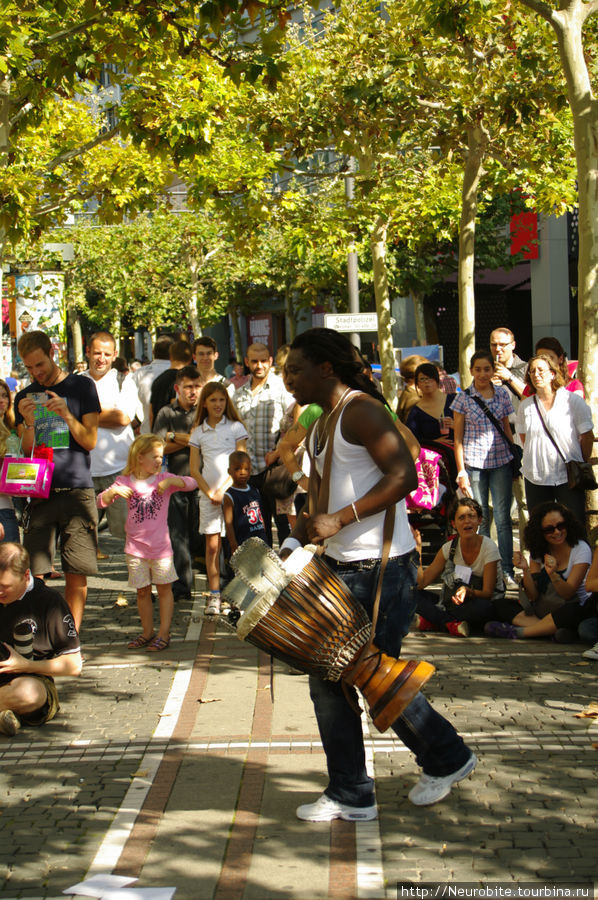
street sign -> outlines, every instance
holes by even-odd
[[[378,328],[377,313],[364,313],[362,314],[324,314],[324,321],[325,327],[333,329],[339,332],[355,333],[366,332],[377,332]]]

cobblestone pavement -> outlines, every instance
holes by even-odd
[[[55,721],[40,729],[23,729],[14,739],[0,737],[0,898],[55,898],[89,873],[110,872],[138,877],[140,887],[176,886],[176,900],[240,900],[396,897],[396,882],[546,882],[589,881],[597,878],[598,842],[596,834],[598,729],[592,720],[574,716],[596,698],[597,664],[581,658],[581,646],[412,634],[405,641],[405,654],[431,660],[438,669],[425,691],[432,702],[453,721],[480,758],[474,776],[457,786],[445,802],[425,809],[412,807],[406,795],[419,776],[415,762],[391,732],[382,735],[365,725],[369,758],[376,775],[380,819],[372,823],[305,824],[294,818],[295,806],[318,795],[325,786],[325,763],[304,677],[295,677],[277,663],[272,704],[270,660],[221,625],[202,621],[200,599],[177,605],[171,647],[161,655],[126,651],[126,639],[139,632],[134,597],[127,589],[123,557],[117,554],[100,563],[101,576],[92,580],[82,634],[85,664],[81,678],[59,684],[62,709]],[[120,589],[127,593],[129,606],[114,605]],[[117,543],[102,535],[103,549],[116,549]]]

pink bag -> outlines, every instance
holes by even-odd
[[[37,498],[47,498],[50,492],[54,463],[46,458],[18,458],[6,456],[3,461],[0,471],[0,493]]]
[[[422,448],[418,458],[415,463],[418,479],[418,488],[406,497],[406,504],[408,509],[421,509],[432,510],[438,503],[440,499],[440,468],[439,464],[440,454],[432,450]]]

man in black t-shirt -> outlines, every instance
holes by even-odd
[[[31,575],[28,552],[21,545],[8,542],[0,545],[0,733],[12,736],[22,724],[41,725],[53,718],[59,708],[57,691],[53,680],[54,676],[77,676],[81,673],[82,661],[78,635],[73,618],[65,602],[59,594]],[[26,648],[27,636],[17,636],[22,653],[15,649],[15,630],[22,625],[29,626],[33,647]]]
[[[34,444],[43,444],[53,448],[54,469],[50,496],[46,499],[35,499],[31,501],[29,522],[25,530],[24,543],[30,553],[33,575],[44,575],[51,570],[57,534],[60,538],[62,568],[65,576],[65,599],[73,615],[76,627],[80,629],[87,593],[87,576],[97,573],[97,510],[90,468],[90,452],[96,445],[98,420],[101,409],[94,380],[64,373],[55,362],[53,346],[45,332],[33,331],[24,334],[19,340],[18,350],[33,382],[15,396],[15,420],[25,455],[29,455]]]

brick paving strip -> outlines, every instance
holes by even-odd
[[[198,708],[196,697],[201,697],[207,682],[209,665],[215,638],[215,624],[204,622],[195,660],[171,739],[173,743],[166,751],[152,779],[151,785],[116,865],[112,868],[114,874],[136,877],[140,875],[147,853],[156,834],[170,794],[184,757],[184,748],[191,735]],[[105,870],[105,863],[99,853],[89,872]]]
[[[258,680],[250,740],[246,742],[227,742],[226,747],[188,743],[200,708],[198,701],[205,691],[216,638],[216,625],[204,622],[193,668],[168,747],[153,771],[145,771],[145,757],[139,767],[140,776],[151,781],[139,812],[140,798],[136,797],[136,807],[131,808],[128,794],[121,807],[126,810],[124,823],[115,822],[90,868],[88,875],[111,869],[114,874],[139,877],[151,846],[154,841],[186,751],[197,748],[225,752],[234,746],[247,748],[235,813],[218,882],[214,894],[214,900],[242,900],[249,873],[264,791],[269,751],[273,750],[291,752],[298,747],[296,741],[272,741],[272,703],[268,690],[271,676],[269,656],[260,651],[258,658]],[[347,900],[352,897],[386,896],[375,889],[382,878],[371,858],[381,858],[378,823],[352,823],[336,820],[331,823],[328,890],[330,900]],[[362,860],[360,865],[357,856],[357,845],[361,850]],[[301,744],[320,746],[318,742],[308,741]],[[120,845],[123,851],[114,860]],[[371,740],[369,758],[372,765]]]

